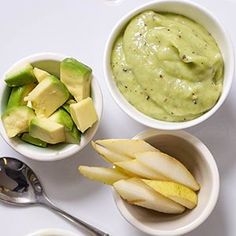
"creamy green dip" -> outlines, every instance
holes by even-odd
[[[213,107],[217,101],[221,93],[223,81],[223,72],[224,68],[222,56],[218,47],[214,39],[207,30],[195,22],[183,16],[169,13],[158,13],[151,11],[145,11],[130,21],[117,39],[113,47],[111,60],[111,64],[114,78],[120,91],[129,102],[138,110],[147,115],[156,119],[168,121],[183,121],[193,119],[201,115]]]

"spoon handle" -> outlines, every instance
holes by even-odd
[[[45,195],[44,197],[40,199],[40,204],[41,204],[49,208],[58,213],[65,218],[73,223],[77,224],[83,227],[92,233],[97,236],[108,236],[110,235],[96,228],[81,220],[71,215],[55,206]]]

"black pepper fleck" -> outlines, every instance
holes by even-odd
[[[159,74],[160,78],[163,78],[163,75],[161,73],[160,76]]]
[[[149,100],[151,98],[148,96],[147,95],[146,100]]]
[[[122,69],[124,70],[122,71],[127,72],[127,69],[125,68]]]

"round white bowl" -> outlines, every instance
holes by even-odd
[[[51,145],[46,148],[41,148],[27,143],[23,141],[17,137],[9,139],[7,135],[3,125],[2,121],[0,121],[0,132],[5,141],[14,149],[19,153],[25,156],[35,160],[44,161],[53,161],[62,159],[72,155],[82,150],[91,140],[94,136],[98,128],[101,119],[102,113],[103,102],[102,101],[102,94],[96,78],[92,78],[91,88],[93,101],[99,118],[98,122],[94,125],[86,132],[81,136],[81,140],[80,144],[63,144]],[[9,69],[2,77],[0,83],[0,96],[1,100],[0,109],[0,115],[4,112],[10,91],[9,86],[8,88],[4,81],[5,75],[16,67],[20,66],[25,63],[29,63],[36,67],[43,69],[56,76],[59,76],[60,62],[68,56],[51,53],[43,53],[39,54],[36,54],[22,59],[9,68]]]
[[[198,193],[198,205],[192,210],[186,210],[183,214],[173,215],[158,213],[136,206],[132,205],[121,199],[119,195],[114,191],[114,198],[120,212],[127,221],[140,230],[151,235],[163,235],[161,236],[180,235],[185,234],[193,230],[205,221],[215,207],[219,193],[219,175],[216,163],[212,155],[208,149],[200,140],[188,133],[183,131],[164,131],[151,129],[143,132],[135,136],[134,139],[142,139],[166,153],[176,158],[186,166],[197,180],[201,187],[200,191]]]
[[[234,49],[228,34],[225,30],[225,28],[211,12],[195,3],[185,0],[157,0],[141,6],[131,11],[119,21],[113,29],[108,39],[105,50],[104,59],[104,68],[105,78],[111,94],[117,103],[130,117],[143,124],[150,127],[165,130],[176,130],[191,127],[200,123],[207,119],[215,113],[224,102],[229,92],[234,74]],[[223,56],[224,62],[224,80],[222,93],[219,99],[213,108],[199,117],[189,121],[181,122],[170,122],[154,119],[140,112],[126,100],[117,87],[113,78],[110,61],[111,61],[111,54],[114,43],[121,31],[134,16],[146,10],[153,10],[159,12],[170,12],[183,15],[193,20],[202,25],[210,32],[217,42]]]
[[[83,234],[79,233],[78,234],[70,232],[70,231],[59,229],[44,229],[40,230],[36,232],[26,235],[29,236],[83,236]]]

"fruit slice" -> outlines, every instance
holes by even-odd
[[[60,143],[65,141],[65,137],[64,126],[53,121],[49,119],[43,118],[33,118],[31,122],[29,128],[29,133],[32,137],[37,138],[44,141],[45,142],[52,144]]]
[[[138,179],[132,178],[133,179],[121,180],[120,180],[114,183],[113,186],[120,196],[128,202],[132,204],[140,206],[157,211],[165,213],[174,214],[182,213],[185,209],[184,207],[177,203],[169,199],[155,191],[147,185],[142,181]]]
[[[25,141],[26,142],[34,145],[39,147],[43,147],[43,148],[47,147],[47,143],[39,139],[33,137],[28,134],[30,133],[25,133],[21,136],[21,140]]]
[[[64,110],[66,110],[70,115],[70,105],[76,103],[76,101],[72,99],[69,100],[62,106]]]
[[[45,79],[41,82],[31,91],[26,99],[27,101],[31,101],[33,109],[35,109],[36,115],[39,117],[48,117],[62,105],[64,104],[69,97],[69,93],[66,88],[60,80],[53,76],[50,76]]]
[[[120,154],[129,156],[129,157],[133,158],[134,154],[139,152],[154,151],[158,151],[158,150],[143,140],[136,139],[138,140],[132,139],[107,139],[105,140],[97,140],[95,143],[100,145],[112,151]]]
[[[47,72],[41,69],[35,67],[33,70],[33,72],[38,82],[40,82],[49,76],[50,76],[52,75]]]
[[[128,172],[141,177],[149,179],[160,180],[166,180],[166,176],[165,178],[164,176],[159,174],[155,171],[147,167],[137,160],[135,159],[131,160],[118,162],[115,162],[114,164],[119,167]]]
[[[92,180],[98,181],[103,183],[106,184],[111,185],[115,182],[122,179],[126,179],[130,177],[129,176],[117,170],[108,168],[100,167],[96,167],[80,166],[79,169],[80,173],[84,176]]]
[[[115,152],[111,151],[108,149],[92,141],[92,145],[96,152],[97,152],[104,157],[105,160],[112,163],[116,162],[127,161],[125,160],[130,160],[133,158],[127,157],[129,156],[119,154]]]
[[[174,158],[166,154],[159,152],[145,152],[141,153],[138,153],[135,155],[136,159],[159,174],[164,176],[169,180],[182,184],[194,190],[199,190],[199,185],[191,174],[184,165]]]
[[[77,102],[78,102],[90,96],[90,89],[91,77],[92,69],[78,61],[72,58],[66,58],[61,62],[60,69],[60,76],[61,80],[66,86],[70,93],[73,95]]]
[[[14,107],[10,109],[6,110],[2,116],[3,125],[4,125],[6,132],[9,138],[15,137],[17,135],[21,133],[29,131],[28,130],[30,121],[35,117],[35,115],[32,109],[26,106],[20,106],[18,107]]]
[[[29,64],[25,64],[15,69],[6,75],[5,81],[7,84],[7,85],[11,87],[20,86],[32,83],[37,81],[34,75],[33,71],[33,67]]]
[[[98,118],[92,99],[89,97],[77,103],[73,104],[70,105],[70,111],[72,118],[76,125],[79,130],[83,133],[95,123],[98,119]]]
[[[16,106],[22,106],[28,104],[26,103],[28,102],[24,101],[24,97],[28,95],[33,89],[35,86],[36,85],[32,83],[30,84],[29,84],[17,87],[12,88],[8,102],[7,107],[7,109],[9,109]]]
[[[193,209],[197,204],[197,194],[192,190],[188,188],[183,185],[177,183],[166,181],[151,180],[147,180],[143,179],[144,183],[146,184],[152,188],[156,191],[168,198],[184,206],[189,209]]]

